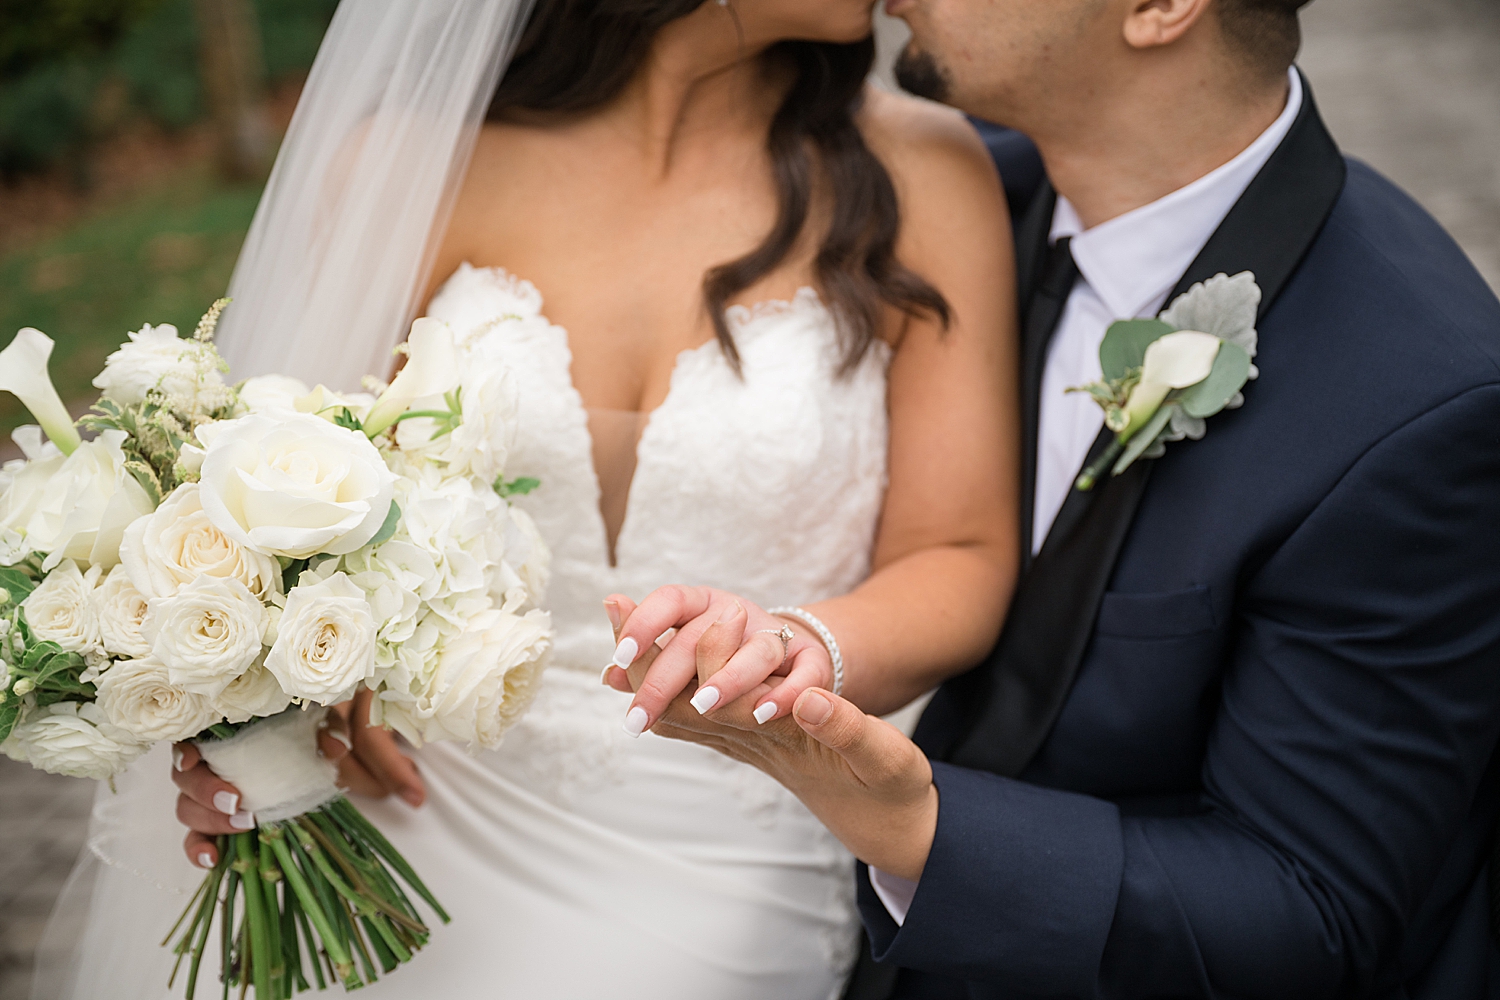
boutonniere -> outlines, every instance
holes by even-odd
[[[1198,440],[1206,434],[1206,418],[1243,404],[1242,387],[1259,373],[1252,362],[1257,350],[1256,316],[1262,293],[1249,271],[1230,277],[1222,273],[1189,289],[1155,319],[1121,320],[1110,325],[1100,346],[1101,380],[1066,391],[1088,393],[1105,411],[1105,426],[1116,434],[1108,449],[1081,473],[1074,485],[1080,490],[1089,491],[1107,467],[1118,476],[1140,458],[1157,458],[1165,453],[1165,444],[1187,438]]]

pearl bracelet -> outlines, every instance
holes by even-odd
[[[833,676],[832,694],[841,695],[844,681],[844,665],[842,655],[837,641],[832,633],[820,619],[800,607],[785,606],[768,609],[767,613],[774,616],[793,618],[808,627],[826,648],[831,660]]]

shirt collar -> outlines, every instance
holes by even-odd
[[[1285,109],[1272,125],[1235,158],[1190,184],[1157,200],[1085,231],[1073,205],[1059,194],[1051,228],[1050,241],[1072,236],[1070,248],[1082,276],[1116,317],[1133,318],[1154,307],[1175,285],[1291,129],[1303,102],[1303,86],[1296,68],[1289,70],[1290,89]]]

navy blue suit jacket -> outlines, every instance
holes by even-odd
[[[941,690],[917,732],[933,763],[941,807],[935,841],[904,926],[897,927],[860,873],[860,904],[876,960],[907,970],[877,988],[856,981],[850,996],[973,997],[1499,998],[1500,956],[1490,936],[1485,874],[1500,798],[1500,306],[1458,247],[1416,203],[1365,165],[1341,159],[1308,100],[1301,121],[1199,262],[1232,273],[1252,264],[1274,284],[1259,321],[1259,379],[1246,387],[1244,407],[1210,418],[1205,439],[1169,444],[1166,456],[1070,501],[1058,523],[1082,534],[1071,555],[1052,537],[1027,573],[995,657]],[[992,134],[1003,173],[1035,157],[1015,135]],[[1050,201],[1019,234],[1024,288]]]

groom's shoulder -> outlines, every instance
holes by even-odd
[[[1403,343],[1402,354],[1424,346],[1436,361],[1459,361],[1472,377],[1488,382],[1500,377],[1500,301],[1452,237],[1411,196],[1364,163],[1349,158],[1346,185],[1289,291],[1293,300],[1321,300],[1319,312],[1340,312],[1363,319],[1357,326],[1376,343],[1398,337]]]

